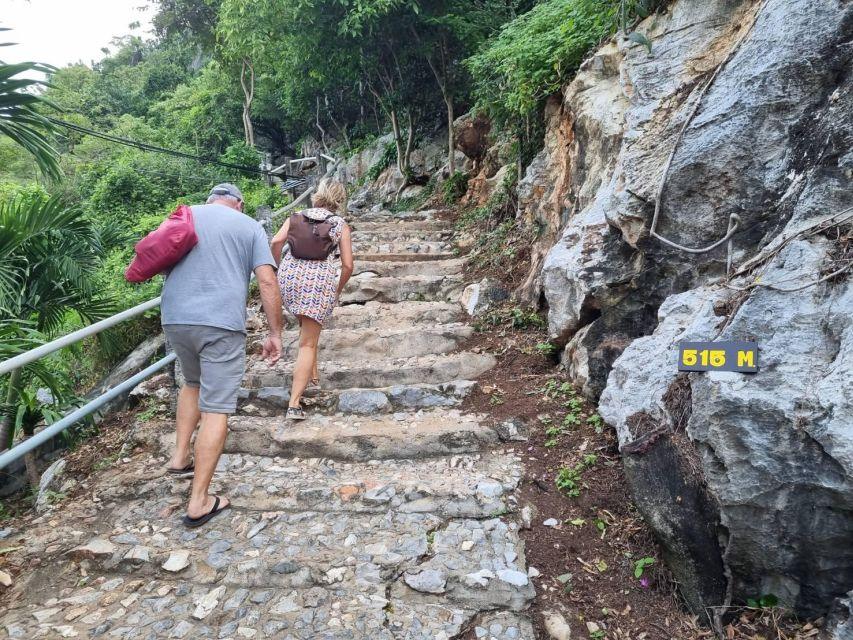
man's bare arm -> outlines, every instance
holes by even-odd
[[[269,335],[264,344],[264,356],[272,366],[281,358],[281,335],[283,324],[282,302],[275,271],[271,265],[263,265],[254,270],[258,282],[263,308],[267,318],[269,327]]]

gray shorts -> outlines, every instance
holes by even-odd
[[[162,326],[167,338],[179,359],[187,386],[200,387],[199,400],[199,410],[206,413],[230,414],[236,412],[238,393],[244,376],[246,356],[246,335],[242,332],[207,326],[195,325],[179,325],[174,324]]]

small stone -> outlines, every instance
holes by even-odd
[[[137,545],[130,549],[124,557],[125,560],[136,562],[150,562],[150,549],[145,546]]]
[[[530,529],[532,525],[533,513],[531,505],[526,505],[521,509],[522,525],[522,529]]]
[[[210,545],[209,549],[209,553],[222,553],[229,550],[232,546],[230,542],[226,540],[219,540]]]
[[[256,629],[245,627],[238,627],[237,632],[238,636],[245,638],[254,638],[257,633]]]
[[[78,633],[72,626],[68,625],[62,626],[54,626],[50,629],[63,638],[69,638],[78,637]]]
[[[390,409],[391,405],[387,396],[380,391],[374,390],[352,390],[342,392],[339,396],[338,407],[338,411],[342,413],[349,414],[370,415],[384,412]]]
[[[553,611],[543,611],[545,629],[553,640],[571,640],[571,628],[561,613]]]
[[[190,563],[189,561],[190,553],[189,551],[182,550],[180,551],[172,551],[168,559],[163,563],[162,568],[167,571],[174,573],[180,572],[188,567]]]
[[[434,594],[444,593],[446,589],[446,577],[442,572],[432,569],[424,569],[415,573],[407,572],[404,576],[404,581],[408,586],[416,591],[427,593],[436,593]]]
[[[387,503],[396,495],[396,489],[391,485],[381,485],[365,492],[363,502],[370,505],[379,505]]]
[[[284,615],[299,610],[300,608],[293,600],[292,596],[286,596],[279,600],[269,612],[275,615]]]
[[[238,609],[249,593],[247,589],[240,588],[227,600],[223,606],[223,609],[227,611],[229,610]]]
[[[556,527],[559,525],[559,521],[557,519],[553,518],[549,518],[543,522],[544,527],[545,526],[552,527]]]
[[[270,570],[274,573],[281,574],[290,574],[294,573],[299,570],[299,566],[291,561],[282,561],[273,566]]]
[[[0,585],[7,587],[11,586],[13,582],[11,575],[4,571],[0,571]]]
[[[541,574],[539,570],[532,566],[528,568],[528,572],[527,573],[529,578],[535,578],[540,576]]]
[[[360,492],[360,487],[356,485],[342,485],[344,486],[338,487],[336,491],[340,499],[344,502],[348,502],[355,498]]]
[[[591,635],[599,632],[601,630],[598,624],[594,622],[590,621],[588,621],[589,622],[586,622],[587,629]]]
[[[470,587],[487,587],[489,580],[495,577],[495,574],[487,569],[483,569],[474,573],[469,573],[462,578],[463,583]]]
[[[84,545],[72,549],[69,553],[72,557],[79,560],[84,559],[103,559],[111,557],[116,550],[116,546],[107,540],[98,538],[94,538]]]
[[[246,535],[247,539],[251,539],[267,527],[269,520],[263,519],[252,527]]]
[[[88,611],[86,607],[78,607],[68,611],[64,617],[65,621],[70,622],[84,615]]]
[[[482,480],[477,484],[476,491],[477,495],[482,499],[493,499],[499,497],[504,493],[503,485],[497,481],[491,480]]]
[[[499,636],[503,631],[503,626],[498,623],[492,623],[489,628],[489,632],[494,636]]]
[[[346,547],[350,547],[356,544],[358,540],[356,536],[353,534],[349,534],[345,540],[344,541],[344,546]]]
[[[475,627],[475,632],[476,638],[483,638],[488,635],[488,631],[486,628],[478,626],[479,627]]]
[[[506,569],[504,570],[497,571],[497,576],[501,581],[506,582],[515,586],[520,587],[526,586],[529,582],[527,574],[516,570]]]
[[[466,552],[472,549],[473,548],[475,543],[471,540],[466,540],[461,543],[461,550]]]
[[[338,582],[342,582],[347,571],[347,567],[338,567],[329,570],[326,574],[326,583],[331,584]]]
[[[201,620],[207,617],[219,603],[219,599],[226,593],[226,587],[223,585],[212,590],[195,602],[196,607],[192,615],[193,618]]]
[[[62,610],[58,608],[50,608],[38,611],[37,611],[32,614],[35,619],[40,623],[44,623]]]
[[[169,637],[176,638],[184,638],[193,630],[194,626],[190,623],[183,620],[178,622],[173,629]]]

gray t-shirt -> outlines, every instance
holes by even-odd
[[[161,324],[201,325],[245,332],[246,309],[248,286],[252,273],[258,266],[267,265],[275,266],[266,234],[258,222],[240,212],[219,204],[191,206],[199,243],[172,270],[166,278],[162,291]]]

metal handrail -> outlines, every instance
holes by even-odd
[[[56,422],[10,449],[0,454],[0,470],[52,438],[82,419],[86,417],[125,392],[129,391],[146,379],[175,361],[176,353],[171,353],[155,363],[83,406],[75,410]]]
[[[70,413],[46,428],[15,446],[0,454],[0,470],[52,438],[82,419],[86,417],[125,392],[130,390],[150,376],[164,368],[176,359],[176,355],[171,353],[152,365]],[[124,321],[142,314],[160,305],[161,297],[157,297],[126,310],[14,357],[0,363],[0,375],[14,371],[58,350],[97,334]]]
[[[160,305],[161,298],[157,297],[105,319],[87,326],[83,328],[0,363],[0,376],[33,362],[47,355],[114,326],[126,320],[141,314]]]

